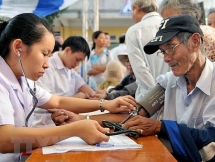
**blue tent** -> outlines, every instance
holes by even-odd
[[[77,1],[79,0],[0,0],[0,17],[9,18],[11,18],[21,13],[34,13],[39,16],[42,17],[44,17],[51,14],[70,6],[71,5]]]

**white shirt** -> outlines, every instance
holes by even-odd
[[[123,53],[127,53],[127,48],[125,44],[123,43],[120,44],[112,49],[111,50],[112,54],[112,58],[115,60],[118,60],[119,62],[118,55]]]
[[[77,93],[79,88],[86,84],[80,75],[76,73],[73,69],[68,69],[63,65],[62,61],[59,56],[58,53],[54,53],[54,55],[53,56],[49,58],[49,68],[47,69],[46,70],[44,75],[37,82],[37,84],[52,93],[61,96],[65,96],[70,97],[76,94]],[[38,108],[37,108],[34,113],[34,120],[32,124],[33,127],[42,127],[55,126],[55,125],[51,118],[51,114],[46,110]]]
[[[172,72],[169,72],[164,75],[159,76],[157,79],[158,83],[166,89],[165,93],[164,110],[163,115],[163,119],[168,120],[173,120],[178,122],[176,123],[182,123],[187,124],[188,127],[193,128],[200,129],[204,129],[208,127],[214,127],[215,125],[215,86],[215,63],[213,63],[207,59],[206,64],[199,79],[196,84],[196,87],[187,95],[187,89],[186,82],[184,76],[180,77],[175,77]]]
[[[149,42],[153,39],[157,32],[161,22],[162,18],[157,12],[152,12],[145,15],[140,22],[134,25],[129,28],[126,34],[126,45],[127,47],[129,60],[133,70],[136,77],[136,82],[138,86],[135,96],[137,102],[142,99],[142,98],[150,89],[154,87],[156,83],[155,81],[156,77],[160,75],[160,74],[164,74],[170,70],[169,66],[163,61],[163,59],[158,57],[156,53],[151,55],[148,55],[144,53],[143,47]]]
[[[18,81],[14,74],[2,57],[0,57],[0,125],[4,125],[9,124],[13,125],[16,127],[21,127],[25,126],[25,120],[27,116],[31,110],[33,106],[33,101],[32,96],[29,91],[29,89],[26,84],[24,77],[21,77],[20,81]],[[38,100],[38,106],[42,105],[48,101],[51,97],[51,94],[38,86],[36,86],[36,96]],[[13,154],[0,154],[0,161],[3,162],[10,162],[19,161],[20,155],[21,154],[15,154],[11,153]],[[34,85],[32,81],[28,80],[29,85],[33,89]],[[32,115],[29,120],[28,125],[31,125],[32,119]]]

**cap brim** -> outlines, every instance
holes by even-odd
[[[125,65],[126,58],[128,58],[128,55],[126,54],[122,55],[124,54],[119,54],[118,57],[119,61],[124,65]]]
[[[166,42],[167,42],[171,39],[180,32],[178,31],[172,31],[174,32],[160,33],[159,35],[155,35],[157,36],[151,41],[144,46],[144,50],[146,54],[152,54],[156,52],[159,48],[159,44],[160,45]]]

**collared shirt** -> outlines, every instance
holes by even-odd
[[[25,126],[25,120],[27,116],[31,110],[33,106],[33,99],[26,84],[24,77],[21,77],[18,81],[14,74],[2,57],[0,57],[0,125],[12,124],[16,127],[21,127]],[[38,106],[42,105],[48,101],[51,97],[51,94],[38,86],[36,86],[36,96],[38,100]],[[12,154],[0,154],[0,161],[2,162],[6,162],[19,161],[20,154],[16,154],[10,153]],[[34,86],[34,83],[30,80],[28,80],[29,85],[33,90]],[[28,125],[31,125],[32,120],[32,116],[31,115]]]
[[[136,77],[136,81],[138,86],[135,96],[135,98],[137,101],[141,100],[144,95],[152,88],[156,85],[155,78],[161,74],[164,74],[170,70],[169,66],[163,61],[163,59],[158,57],[156,53],[151,55],[146,55],[143,49],[143,48],[147,43],[153,39],[157,32],[160,25],[162,19],[160,15],[156,12],[152,12],[147,14],[146,14],[139,23],[137,23],[129,28],[126,34],[126,45],[127,47],[129,60]]]
[[[191,128],[204,129],[208,127],[215,127],[215,113],[214,109],[215,103],[215,63],[213,63],[207,59],[205,66],[199,79],[197,82],[196,87],[187,95],[187,89],[186,82],[184,76],[179,77],[175,77],[172,72],[169,72],[164,75],[159,76],[157,79],[158,83],[166,89],[165,94],[164,110],[163,115],[163,119],[170,120],[175,120],[178,124],[182,123],[187,124],[187,126]]]
[[[106,49],[104,49],[102,53],[103,54],[97,55],[95,52],[95,50],[92,50],[90,56],[89,60],[87,62],[87,72],[91,70],[94,64],[95,65],[106,65],[110,60],[114,60],[112,59],[112,55],[111,52]],[[104,75],[103,77],[103,73],[95,75],[93,75],[89,76],[88,80],[88,84],[92,89],[97,90],[98,87],[100,83],[104,82],[105,80]]]
[[[49,67],[45,72],[44,76],[40,78],[37,82],[37,84],[52,93],[61,96],[66,96],[70,97],[76,94],[77,93],[79,88],[86,84],[79,74],[78,74],[72,69],[68,69],[63,65],[62,61],[59,56],[58,53],[54,53],[54,55],[53,56],[49,58]],[[46,110],[37,108],[34,113],[34,120],[32,126],[34,127],[51,126],[55,126],[55,125],[51,118],[51,114]]]

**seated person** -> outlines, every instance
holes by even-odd
[[[87,85],[80,75],[76,73],[73,69],[81,63],[85,58],[85,57],[89,58],[90,52],[89,46],[84,38],[77,36],[72,36],[67,38],[64,42],[62,46],[62,51],[55,52],[53,56],[49,58],[49,63],[50,67],[46,71],[46,72],[37,82],[38,85],[52,93],[57,95],[71,97],[71,96],[79,98],[88,98],[89,95],[92,95],[96,92],[92,88]],[[45,110],[37,108],[34,113],[34,120],[32,126],[34,127],[51,126],[55,126],[51,119],[49,112]]]
[[[35,82],[38,78],[42,77],[46,70],[49,66],[48,59],[54,47],[54,37],[52,27],[43,19],[31,13],[23,13],[14,17],[7,21],[0,23],[0,108],[0,162],[17,162],[21,161],[21,153],[39,148],[52,145],[70,137],[79,137],[89,144],[95,144],[100,143],[103,141],[108,141],[109,137],[104,134],[110,130],[102,127],[96,121],[84,120],[71,123],[63,126],[44,128],[34,128],[30,127],[32,120],[32,113],[36,106],[47,110],[55,108],[58,109],[65,109],[74,112],[86,112],[100,110],[107,110],[113,113],[115,113],[134,110],[134,106],[137,106],[135,100],[130,96],[126,96],[109,101],[105,100],[90,100],[71,97],[58,96],[51,93],[36,85]]]
[[[133,71],[129,61],[128,54],[126,53],[122,53],[118,55],[118,57],[119,61],[125,66],[129,74],[122,80],[120,84],[118,84],[115,88],[111,88],[111,89],[107,91],[109,92],[105,91],[97,91],[97,93],[92,96],[91,95],[91,99],[105,99],[110,100],[120,96],[129,95],[133,96],[134,98],[137,86],[135,81],[136,79]]]
[[[114,87],[119,84],[122,78],[123,78],[124,72],[123,68],[120,62],[118,61],[112,60],[108,62],[106,66],[106,71],[105,69],[103,76],[104,74],[105,81],[99,84],[99,85],[98,89],[101,90],[106,90],[110,87]]]
[[[215,28],[215,8],[211,8],[209,11],[208,16],[208,25],[214,28]]]
[[[162,21],[158,31],[154,39],[144,46],[144,51],[148,54],[152,54],[158,50],[158,55],[163,55],[164,61],[170,66],[172,71],[158,77],[157,81],[165,90],[165,94],[163,116],[161,121],[137,115],[129,119],[122,127],[126,129],[138,131],[142,136],[158,135],[158,137],[163,138],[169,143],[167,146],[177,160],[185,162],[192,161],[198,162],[205,161],[215,161],[215,153],[214,149],[215,143],[215,116],[214,112],[215,100],[215,79],[214,75],[215,63],[211,62],[205,55],[203,39],[203,33],[196,18],[188,15],[180,15],[167,18]],[[118,118],[115,113],[114,115],[110,114],[103,114],[102,116],[92,117],[91,119],[100,121],[105,119],[117,122],[117,120],[122,120],[120,113]],[[147,110],[147,107],[144,107],[143,111]],[[207,80],[207,84],[205,84],[205,80]],[[151,117],[154,114],[150,114]]]
[[[59,52],[61,50],[62,46],[59,42],[55,40],[55,45],[53,51],[51,53],[50,57],[54,55],[53,54],[56,52]]]

